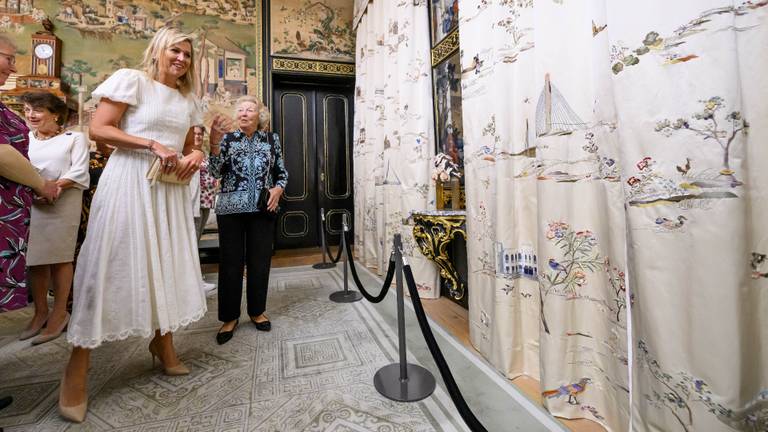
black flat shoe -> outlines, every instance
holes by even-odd
[[[236,321],[234,327],[229,331],[219,331],[216,336],[216,340],[219,345],[222,345],[229,341],[233,336],[234,332],[239,324],[239,321]]]
[[[257,322],[251,318],[251,322],[256,326],[257,330],[264,331],[270,331],[271,329],[271,323],[269,320],[261,322]]]

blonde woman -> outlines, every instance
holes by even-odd
[[[90,139],[116,147],[102,175],[92,202],[86,237],[78,257],[74,280],[74,302],[67,337],[73,348],[61,385],[59,409],[63,417],[74,422],[83,422],[87,409],[87,374],[91,350],[105,342],[124,339],[130,336],[153,337],[148,347],[153,359],[158,356],[165,375],[187,375],[190,370],[177,358],[171,333],[201,318],[206,310],[188,186],[161,182],[150,185],[145,176],[153,160],[159,157],[165,172],[175,171],[181,178],[189,178],[199,167],[205,155],[194,147],[192,127],[203,122],[194,93],[195,77],[192,37],[171,28],[163,28],[156,33],[145,52],[141,70],[122,69],[117,71],[92,93],[99,103],[90,126]]]
[[[220,258],[218,292],[219,300],[218,318],[223,324],[216,336],[217,343],[224,344],[232,338],[241,314],[242,282],[244,267],[248,267],[246,286],[247,300],[247,311],[251,321],[259,331],[271,330],[271,323],[265,312],[275,224],[275,215],[279,200],[287,184],[288,175],[284,164],[278,135],[268,131],[269,113],[260,101],[252,96],[242,96],[236,104],[236,123],[239,129],[225,135],[220,141],[211,139],[210,173],[221,180],[221,191],[215,208],[219,232]]]

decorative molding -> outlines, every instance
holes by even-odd
[[[256,69],[257,78],[256,91],[256,96],[262,100],[264,100],[265,95],[264,80],[264,50],[265,46],[264,35],[265,34],[263,17],[265,9],[264,2],[259,0],[255,10],[259,11],[256,21],[256,60],[257,64]]]
[[[331,62],[278,58],[272,58],[272,71],[279,71],[309,73],[335,75],[355,76],[355,64]]]
[[[459,47],[459,29],[457,28],[448,35],[431,50],[431,62],[433,67],[439,64],[456,51]]]

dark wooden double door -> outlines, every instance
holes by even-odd
[[[306,84],[293,82],[277,82],[273,92],[273,130],[279,132],[289,179],[285,194],[285,207],[277,221],[275,245],[277,249],[312,247],[320,245],[321,208],[325,211],[326,233],[329,244],[338,244],[342,227],[342,218],[347,214],[350,230],[353,225],[352,218],[353,201],[352,138],[353,102],[351,84]]]

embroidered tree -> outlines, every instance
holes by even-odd
[[[732,186],[737,186],[741,184],[735,177],[730,167],[730,151],[735,138],[740,135],[745,136],[750,125],[742,116],[740,111],[733,111],[723,115],[722,110],[725,105],[725,100],[717,95],[706,100],[699,100],[703,105],[703,110],[692,114],[690,119],[679,118],[674,121],[667,119],[659,121],[654,129],[668,137],[677,131],[684,130],[691,132],[701,137],[704,142],[710,141],[717,143],[723,151],[723,157],[721,174],[732,178]]]
[[[621,322],[622,312],[627,308],[626,299],[626,283],[625,272],[620,269],[616,266],[612,266],[609,258],[606,256],[603,264],[608,280],[609,284],[614,295],[613,301],[613,305],[609,306],[610,310],[616,314],[616,321],[620,323]]]
[[[544,304],[546,297],[550,294],[562,295],[569,299],[578,298],[580,289],[586,284],[586,272],[593,272],[601,268],[603,264],[598,252],[594,250],[598,240],[590,230],[574,232],[568,224],[563,222],[550,222],[545,236],[563,251],[563,255],[560,261],[549,257],[547,270],[540,274],[540,303],[542,324],[546,333],[550,334],[545,314]]]

